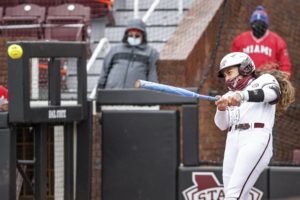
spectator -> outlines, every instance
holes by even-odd
[[[291,65],[286,43],[279,35],[273,32],[268,29],[269,23],[268,16],[263,6],[257,6],[255,11],[252,14],[250,18],[250,23],[252,31],[247,31],[237,36],[233,41],[231,49],[232,53],[237,51],[247,53],[251,57],[254,62],[256,66],[257,70],[261,70],[264,64],[264,68],[269,70],[273,67],[277,67],[277,69],[285,72],[291,75]]]
[[[146,25],[141,19],[135,19],[130,21],[126,29],[122,40],[122,44],[113,46],[106,56],[105,56],[102,69],[98,83],[98,88],[107,89],[134,88],[135,82],[139,79],[146,80],[154,82],[158,82],[157,76],[156,65],[159,55],[157,51],[153,48],[148,45],[147,40]]]
[[[8,91],[6,87],[0,85],[0,112],[3,111],[7,111],[8,109]]]

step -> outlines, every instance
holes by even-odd
[[[156,11],[156,9],[150,16],[146,22],[146,23],[148,26],[156,25],[160,25],[169,26],[167,25],[176,26],[181,21],[182,17],[183,16],[180,16],[177,10],[160,10]],[[134,10],[125,10],[123,11],[119,11],[114,13],[116,24],[119,26],[125,26],[127,25],[129,20],[133,19],[134,16],[133,11]],[[142,11],[138,14],[142,17],[144,16],[146,12],[144,11]],[[185,10],[184,14],[186,12]]]
[[[178,0],[160,0],[159,4],[157,6],[158,9],[178,9]],[[121,1],[117,3],[117,0],[116,3],[117,4],[116,7],[118,9],[133,9],[134,5],[134,0],[126,0],[121,2]],[[140,1],[139,2],[139,8],[142,9],[149,9],[149,8],[152,4],[155,1],[153,0],[142,0]],[[191,5],[194,0],[183,0],[183,8],[190,8]]]

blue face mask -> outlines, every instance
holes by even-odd
[[[141,42],[141,38],[129,37],[128,37],[127,41],[129,44],[129,45],[133,46],[137,46],[141,44],[142,40]]]

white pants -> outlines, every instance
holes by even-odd
[[[239,199],[240,200],[248,200],[250,191],[253,186],[257,180],[262,171],[267,167],[273,154],[272,135],[270,130],[262,128],[255,128],[257,129],[239,130],[233,130],[228,133],[226,141],[226,146],[224,155],[223,170],[223,180],[225,195],[225,200]]]

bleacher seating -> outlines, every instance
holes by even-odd
[[[90,7],[91,9],[91,18],[95,18],[108,17],[109,23],[113,23],[114,19],[112,15],[113,0],[25,0],[27,1],[21,0],[1,0],[0,5],[0,7],[7,8],[5,7],[10,7],[19,5],[24,3],[29,4],[33,4],[45,7],[47,8],[51,6],[56,6],[61,5],[65,3],[75,3]]]
[[[90,7],[84,6],[80,4],[67,3],[61,5],[48,7],[48,10],[45,22],[45,39],[48,40],[71,41],[89,41],[89,35],[88,30],[90,27]],[[65,66],[65,63],[68,63],[67,60],[61,60],[61,88],[66,91],[67,87],[66,84],[67,70],[67,66]],[[40,71],[47,74],[47,66],[42,67],[43,63],[40,66]],[[87,46],[88,54],[90,48],[88,44]],[[43,81],[43,77],[40,77],[40,80]]]
[[[2,19],[3,24],[2,28],[2,32],[5,36],[26,37],[35,38],[39,39],[43,38],[43,27],[42,27],[45,19],[46,9],[45,7],[40,6],[33,4],[22,4],[16,6],[10,7],[6,7],[5,12],[5,14]]]
[[[30,3],[35,4],[42,6],[48,7],[49,6],[54,6],[62,4],[66,2],[70,2],[69,1],[61,0],[27,0],[26,3]]]
[[[91,55],[90,38],[91,12],[92,8],[97,10],[98,14],[103,14],[112,7],[111,0],[71,0],[67,2],[81,2],[79,3],[68,3],[62,4],[63,0],[26,0],[28,1],[18,1],[26,3],[13,6],[7,6],[0,2],[0,36],[5,40],[46,40],[69,41],[87,41],[87,56]],[[47,66],[47,59],[41,59],[38,60],[39,64],[40,88],[46,88],[48,83],[47,82],[48,67]],[[68,69],[71,64],[65,59],[61,59],[61,78],[62,76],[61,86],[63,90],[67,90],[66,79],[68,75]],[[99,5],[103,6],[103,10],[99,9]]]
[[[113,19],[112,13],[111,13],[113,4],[112,2],[114,1],[110,0],[72,0],[68,2],[72,2],[77,3],[87,6],[89,6],[91,9],[91,17],[94,18],[108,17],[109,21],[111,22]]]
[[[46,19],[45,35],[46,39],[53,40],[78,41],[87,41],[89,36],[88,31],[90,24],[90,8],[79,4],[63,4],[56,6],[50,6],[48,9],[48,13]]]
[[[1,2],[0,6],[2,7],[15,6],[21,3],[19,0],[1,0]]]

